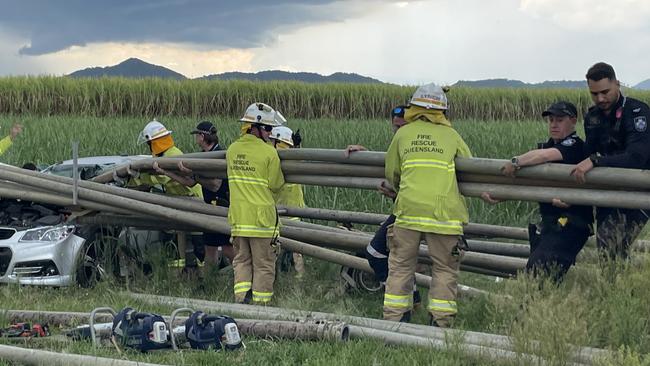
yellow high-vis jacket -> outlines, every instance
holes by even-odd
[[[302,187],[303,186],[299,184],[289,183],[285,183],[280,192],[274,195],[277,205],[290,207],[294,207],[301,208],[305,207],[304,197]],[[300,220],[300,217],[289,217],[290,220]]]
[[[2,155],[12,146],[13,142],[10,136],[6,136],[6,137],[0,140],[0,155]]]
[[[131,178],[126,185],[129,187],[134,187],[146,185],[151,186],[155,186],[159,185],[164,191],[168,195],[196,197],[202,198],[202,190],[200,184],[197,184],[192,187],[185,186],[164,175],[155,175],[147,173],[142,173],[136,178]],[[174,146],[165,151],[160,157],[170,157],[184,154],[181,150]]]
[[[465,202],[458,189],[454,161],[455,157],[471,157],[471,153],[467,145],[439,111],[425,113],[437,113],[427,120],[419,118],[406,119],[408,123],[397,131],[386,154],[385,167],[385,178],[399,192],[394,207],[396,226],[423,232],[451,235],[463,235],[463,224],[467,223],[469,218]]]
[[[246,134],[230,145],[226,154],[227,170],[230,192],[230,205],[228,219],[233,237],[248,237],[271,238],[278,236],[280,225],[279,218],[277,214],[273,194],[279,193],[285,183],[280,164],[280,160],[276,150],[261,139],[251,134]]]

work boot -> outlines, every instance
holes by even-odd
[[[181,275],[187,280],[193,281],[197,281],[200,277],[200,271],[198,266],[196,265],[192,265],[194,266],[184,266],[181,271]]]
[[[451,328],[452,325],[454,320],[454,317],[447,318],[443,319],[434,320],[432,315],[430,315],[429,321],[429,325],[434,327],[445,328]]]
[[[252,290],[248,290],[242,302],[242,304],[251,304],[252,300]]]
[[[415,290],[413,293],[413,305],[414,309],[420,308],[422,301],[420,294],[418,290]]]
[[[429,315],[429,325],[435,327],[440,327],[438,323],[434,320],[432,315]]]
[[[404,323],[409,323],[411,319],[412,312],[410,310],[403,314],[399,322]]]

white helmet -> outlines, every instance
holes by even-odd
[[[170,135],[173,131],[168,130],[163,124],[154,119],[154,120],[148,123],[141,132],[138,137],[138,144],[140,144],[151,141],[164,136]]]
[[[269,138],[284,142],[293,147],[294,146],[293,137],[293,131],[289,128],[285,126],[277,126],[279,127],[274,127]]]
[[[433,83],[429,84],[423,85],[417,88],[410,101],[410,104],[426,108],[427,109],[435,109],[446,110],[448,107],[448,103],[446,95],[442,88],[443,87],[438,86]]]
[[[280,126],[287,122],[280,112],[277,111],[268,105],[264,103],[254,103],[249,105],[243,117],[238,121],[248,123],[254,123],[272,126]]]

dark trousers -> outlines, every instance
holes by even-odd
[[[597,231],[597,244],[603,255],[606,259],[627,258],[629,251],[629,247],[636,238],[648,220],[648,217],[643,210],[604,208],[599,207],[596,209]]]
[[[395,216],[391,214],[376,232],[369,245],[373,249],[367,248],[365,254],[370,266],[374,271],[376,280],[380,282],[385,282],[388,276],[388,257],[389,253],[387,241],[387,227],[395,223]],[[376,254],[386,256],[382,258],[378,258]],[[375,252],[371,254],[370,249]]]
[[[541,230],[536,230],[537,226],[532,224],[529,228],[529,235],[531,247],[531,253],[525,268],[527,272],[532,273],[536,276],[541,274],[552,275],[554,280],[557,282],[561,281],[563,277],[569,269],[575,262],[577,256],[584,246],[591,233],[589,226],[581,226],[569,225],[562,227],[558,224],[547,224],[542,226]]]

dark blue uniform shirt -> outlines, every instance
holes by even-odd
[[[648,131],[648,124],[650,117],[650,110],[647,104],[632,98],[621,95],[607,116],[596,106],[592,106],[584,117],[584,124],[586,137],[585,150],[587,156],[597,153],[602,154],[595,165],[611,167],[645,169],[650,169],[650,131]]]

